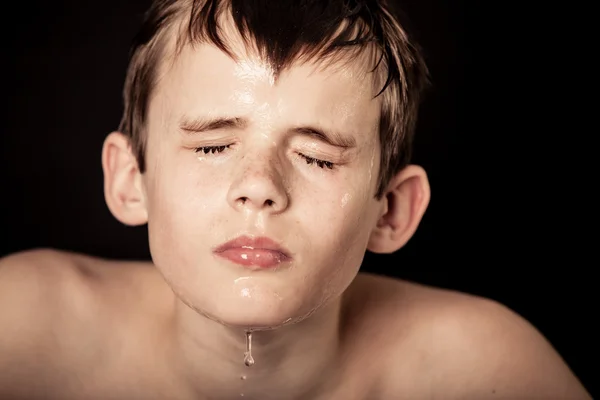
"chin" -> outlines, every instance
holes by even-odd
[[[233,328],[259,330],[274,329],[299,322],[312,315],[314,311],[321,308],[325,300],[324,294],[299,278],[285,270],[272,273],[268,271],[254,273],[236,268],[224,268],[220,265],[215,266],[209,262],[200,262],[205,268],[200,268],[185,260],[178,263],[170,261],[164,265],[179,265],[178,269],[161,269],[166,280],[179,299],[198,314],[223,325]]]
[[[265,330],[274,329],[304,319],[309,313],[300,308],[301,303],[289,302],[279,299],[275,300],[265,299],[245,298],[232,299],[226,304],[215,305],[212,307],[213,313],[206,309],[206,315],[210,318],[220,322],[227,326],[245,329],[260,330]]]
[[[213,296],[201,297],[179,296],[187,299],[184,303],[201,315],[228,327],[241,329],[262,330],[274,329],[303,320],[311,314],[311,308],[306,306],[312,303],[300,297],[292,296],[285,297],[273,296],[271,291],[262,291],[255,289],[250,296],[246,291],[242,297],[239,293],[213,293]]]

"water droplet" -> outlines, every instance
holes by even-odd
[[[244,361],[245,365],[249,367],[253,366],[255,362],[253,358],[250,354],[246,353],[245,356]]]
[[[244,354],[244,364],[249,367],[254,365],[255,362],[252,356],[252,332],[250,331],[246,331],[246,351]]]
[[[247,376],[246,375],[242,375],[240,379],[242,380],[246,380],[247,378]]]

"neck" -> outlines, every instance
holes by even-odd
[[[335,380],[334,373],[339,372],[337,361],[340,355],[340,330],[342,303],[341,297],[315,313],[304,321],[275,329],[251,332],[251,355],[255,362],[251,367],[244,363],[247,350],[247,332],[244,328],[227,327],[195,312],[180,301],[176,303],[176,324],[177,356],[180,360],[181,370],[190,384],[195,396],[203,396],[207,398],[230,398],[291,399],[315,398],[315,393],[326,393]]]

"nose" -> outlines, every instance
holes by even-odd
[[[282,212],[288,207],[289,201],[289,197],[284,182],[281,171],[278,170],[276,160],[261,156],[254,156],[250,154],[246,154],[240,162],[234,179],[228,193],[228,202],[234,209],[239,210],[266,211],[273,214],[277,214]]]

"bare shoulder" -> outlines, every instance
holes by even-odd
[[[493,398],[586,399],[591,398],[557,352],[538,330],[527,321],[505,306],[495,301],[467,294],[384,277],[364,275],[358,284],[364,303],[377,305],[369,312],[380,320],[378,325],[387,324],[387,341],[383,341],[389,358],[386,370],[390,373],[384,381],[385,391],[391,395],[408,392],[434,398],[479,399]]]
[[[0,325],[12,327],[8,330],[3,329],[0,335],[4,340],[11,337],[18,341],[22,337],[39,330],[47,333],[48,329],[67,329],[76,324],[98,330],[93,322],[101,322],[103,318],[119,318],[119,314],[124,314],[145,306],[152,308],[156,304],[147,304],[150,297],[160,296],[159,288],[162,281],[150,263],[127,261],[115,261],[76,253],[50,249],[34,249],[10,255],[0,259]]]
[[[77,313],[78,318],[99,313],[103,304],[109,304],[112,298],[111,294],[126,285],[134,298],[136,290],[147,281],[145,277],[150,277],[156,272],[143,262],[118,262],[77,253],[50,249],[34,249],[9,255],[0,259],[0,318],[25,319],[32,318],[41,325],[46,320],[54,320],[70,312]],[[59,309],[63,312],[50,312]]]
[[[45,322],[56,319],[61,313],[54,312],[57,307],[69,305],[64,299],[75,297],[79,302],[71,301],[72,305],[86,300],[84,283],[85,269],[78,268],[80,263],[76,255],[49,249],[36,249],[13,254],[0,259],[0,321],[5,322],[2,326],[10,326],[9,330],[3,330],[2,335],[4,341],[11,337],[25,336],[43,326]]]
[[[0,352],[0,390],[15,385],[32,389],[31,382],[24,384],[32,376],[36,376],[36,385],[48,389],[49,385],[65,384],[60,374],[70,374],[90,361],[99,366],[109,356],[106,350],[106,340],[118,340],[120,331],[128,328],[132,308],[144,303],[140,298],[142,282],[149,282],[144,276],[150,274],[151,268],[144,269],[140,263],[118,263],[85,255],[49,249],[35,249],[0,258]]]

